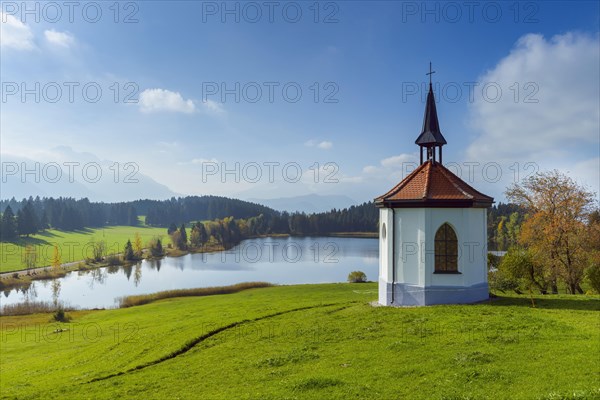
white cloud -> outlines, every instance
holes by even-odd
[[[304,143],[305,146],[310,147],[316,147],[320,149],[327,150],[332,148],[334,144],[330,141],[322,141],[320,142],[316,140],[312,139],[310,139]]]
[[[140,110],[147,113],[165,111],[172,112],[193,113],[196,109],[193,100],[184,100],[180,93],[157,88],[155,89],[147,89],[140,93],[139,98],[139,102]]]
[[[192,160],[184,162],[177,162],[178,165],[196,165],[210,163],[218,163],[218,160],[215,158],[208,159],[206,158],[193,158]]]
[[[600,42],[598,36],[568,33],[547,39],[537,34],[528,34],[519,39],[512,51],[493,68],[480,77],[479,82],[494,82],[503,90],[502,97],[496,102],[486,101],[479,90],[470,110],[471,122],[477,135],[466,150],[466,159],[483,163],[492,161],[501,164],[504,172],[502,181],[490,186],[490,190],[498,192],[514,179],[514,168],[529,163],[536,166],[539,171],[557,168],[565,171],[570,170],[570,175],[584,185],[591,185],[593,190],[598,190],[597,161],[600,125],[600,99],[598,95],[600,60]],[[484,182],[480,189],[488,190]],[[515,83],[519,86],[519,92],[515,91]]]
[[[177,141],[169,142],[163,141],[159,141],[157,144],[162,147],[173,149],[179,146],[179,144]]]
[[[225,111],[222,103],[219,103],[209,99],[206,99],[208,100],[202,102],[202,105],[207,112],[211,114],[223,114]]]
[[[33,34],[29,26],[25,24],[13,16],[2,12],[0,12],[0,46],[7,48],[13,48],[19,50],[30,50],[35,48],[33,41]]]
[[[383,167],[390,168],[401,168],[405,166],[405,164],[409,163],[413,166],[417,161],[416,155],[404,153],[399,155],[390,157],[384,159],[380,162]]]
[[[70,33],[66,32],[60,32],[53,29],[51,30],[45,30],[44,33],[45,38],[50,44],[58,46],[67,48],[71,46],[75,43],[75,38]]]
[[[191,163],[194,164],[213,163],[218,163],[218,160],[215,158],[208,159],[204,158],[195,158],[191,160]]]
[[[600,114],[600,100],[598,96],[600,57],[598,38],[568,33],[546,40],[542,35],[530,34],[522,37],[508,56],[501,60],[496,66],[481,77],[479,82],[496,82],[504,93],[498,102],[487,101],[481,96],[476,97],[471,110],[473,125],[480,134],[467,149],[467,157],[474,159],[488,159],[534,157],[532,161],[565,154],[567,147],[577,144],[587,146],[598,142]],[[515,82],[520,88],[517,96],[515,89]]]
[[[364,180],[365,179],[361,176],[345,176],[340,178],[340,182],[349,183],[362,183]]]
[[[366,174],[375,174],[380,172],[381,170],[380,168],[370,165],[369,166],[365,166],[362,171]]]

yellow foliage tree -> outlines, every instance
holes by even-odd
[[[508,199],[526,208],[529,214],[523,224],[519,237],[519,243],[529,248],[537,261],[541,262],[544,269],[543,274],[551,283],[553,291],[557,292],[557,279],[562,280],[570,293],[583,293],[580,284],[584,276],[584,270],[589,264],[590,249],[599,246],[591,242],[592,238],[591,225],[586,223],[590,214],[594,207],[594,195],[583,188],[570,178],[556,170],[540,173],[530,177],[521,184],[513,184],[506,192]]]
[[[134,240],[133,247],[135,257],[140,258],[142,257],[143,250],[143,246],[142,241],[140,234],[136,232],[134,236]]]
[[[30,269],[36,268],[35,267],[37,263],[37,252],[35,247],[31,245],[27,245],[24,252],[23,257],[23,263],[27,270],[32,270]]]
[[[51,260],[51,264],[52,268],[56,270],[60,268],[62,263],[61,258],[60,252],[57,245],[54,245],[53,251],[53,255]]]

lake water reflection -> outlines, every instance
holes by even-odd
[[[16,303],[26,300],[49,301],[57,299],[69,305],[84,308],[105,308],[117,306],[117,297],[175,289],[226,285],[249,281],[265,281],[278,284],[345,282],[350,271],[359,270],[365,272],[369,280],[378,280],[378,241],[373,239],[318,237],[250,238],[229,251],[218,253],[202,253],[151,261],[144,261],[129,267],[109,267],[83,272],[74,272],[54,281],[35,281],[29,289],[5,291],[0,297],[0,306]]]

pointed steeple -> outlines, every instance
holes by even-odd
[[[427,98],[426,106],[424,116],[422,132],[416,140],[415,143],[420,146],[431,147],[437,145],[441,146],[447,144],[447,143],[440,130],[435,101],[431,83],[430,82],[429,92]]]
[[[442,146],[447,143],[440,130],[432,84],[431,79],[431,75],[436,72],[431,70],[431,62],[430,65],[430,71],[428,74],[430,79],[429,88],[424,116],[422,131],[415,143],[420,146],[421,160],[421,165],[423,162],[423,148],[427,149],[427,161],[431,160],[435,162],[436,160],[435,147],[439,148],[439,162],[442,163]]]

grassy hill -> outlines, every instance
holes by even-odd
[[[537,296],[535,309],[527,297],[505,297],[485,304],[415,308],[372,307],[369,303],[376,298],[376,284],[324,284],[274,287],[248,290],[234,294],[170,299],[125,309],[73,312],[71,323],[49,322],[50,315],[41,314],[23,317],[1,317],[0,387],[2,398],[21,398],[268,399],[561,399],[591,399],[600,397],[600,333],[600,300],[591,296]]]
[[[109,226],[101,228],[88,228],[76,231],[63,231],[50,229],[28,237],[22,237],[16,242],[0,242],[0,272],[7,272],[25,269],[22,259],[22,255],[26,245],[36,246],[38,256],[37,267],[50,266],[53,253],[53,247],[55,243],[61,250],[61,259],[63,263],[82,260],[91,255],[91,242],[104,240],[110,252],[122,252],[124,246],[128,239],[133,240],[135,232],[139,233],[145,245],[152,237],[166,237],[166,229],[146,226],[135,227],[131,226]]]

